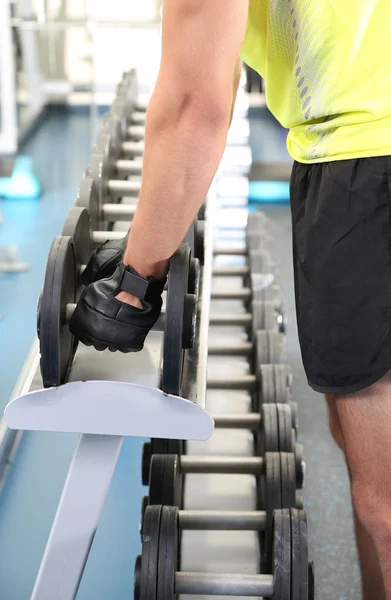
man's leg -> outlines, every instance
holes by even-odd
[[[353,504],[353,509],[355,529],[358,552],[362,579],[362,600],[385,600],[385,594],[382,574],[376,548],[371,536],[361,522]],[[326,395],[329,412],[329,420],[330,432],[336,443],[345,455],[345,442],[339,417],[338,412],[336,399],[331,395]]]

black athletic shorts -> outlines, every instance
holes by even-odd
[[[310,386],[316,391],[334,394],[354,393],[378,381],[391,367],[391,156],[307,165],[294,163],[291,182],[291,196],[296,306],[300,345],[305,369]]]

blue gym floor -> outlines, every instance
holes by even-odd
[[[14,275],[0,275],[0,312],[3,318],[0,322],[1,365],[0,374],[0,408],[5,407],[34,337],[35,327],[36,299],[43,282],[47,253],[54,235],[60,234],[66,212],[73,203],[82,172],[88,163],[91,143],[91,130],[87,114],[51,111],[38,130],[22,150],[33,158],[36,171],[43,188],[41,200],[1,202],[5,220],[0,230],[0,246],[13,242],[20,245],[20,258],[32,264],[30,272]],[[307,468],[304,502],[308,513],[311,553],[316,565],[317,600],[359,600],[360,592],[346,469],[339,452],[332,443],[327,428],[326,411],[321,397],[309,390],[302,370],[295,323],[291,258],[290,207],[269,205],[264,209],[272,218],[277,254],[281,259],[281,275],[288,318],[288,335],[287,358],[292,365],[294,374],[294,397],[300,405],[300,439],[304,443]],[[76,440],[72,435],[38,433],[24,435],[15,460],[0,498],[0,599],[5,600],[28,600],[39,566]],[[132,597],[134,559],[139,550],[138,524],[142,489],[140,482],[141,440],[127,439],[124,444],[77,600],[126,600]],[[285,133],[264,109],[251,109],[251,133],[254,162],[272,162],[289,160],[285,145]]]

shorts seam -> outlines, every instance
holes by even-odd
[[[308,378],[308,383],[311,388],[315,391],[319,393],[325,394],[342,395],[348,395],[356,393],[365,389],[373,385],[377,382],[391,370],[391,361],[390,363],[378,370],[375,374],[370,377],[364,382],[362,382],[348,386],[322,386],[312,382]]]

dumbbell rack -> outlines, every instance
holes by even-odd
[[[223,215],[214,213],[218,202],[242,206],[246,193],[246,179],[227,183],[227,177],[217,184],[220,200],[216,199],[216,185],[212,186],[206,206],[205,262],[203,272],[203,285],[197,345],[198,357],[190,357],[189,364],[198,366],[190,377],[187,397],[198,404],[187,403],[185,418],[175,420],[175,400],[150,392],[144,396],[139,384],[150,386],[149,390],[157,388],[162,337],[161,332],[153,331],[148,338],[146,351],[132,357],[97,353],[88,348],[79,347],[68,381],[74,382],[53,390],[37,391],[42,387],[38,368],[26,388],[35,393],[20,397],[9,405],[6,413],[8,424],[15,429],[85,432],[91,434],[82,436],[70,473],[41,568],[32,600],[50,599],[57,578],[64,579],[58,570],[64,567],[63,558],[56,557],[56,544],[65,540],[70,558],[66,573],[66,583],[57,597],[62,600],[74,599],[80,580],[84,564],[121,445],[120,436],[127,435],[188,439],[206,439],[211,433],[211,422],[206,413],[195,409],[205,406],[207,339],[209,322],[219,328],[220,350],[214,344],[208,366],[216,361],[220,374],[209,372],[208,410],[219,414],[224,428],[229,426],[229,414],[224,418],[224,412],[236,413],[235,424],[241,411],[246,429],[217,431],[208,443],[187,442],[187,454],[251,456],[255,449],[245,412],[251,412],[249,389],[264,385],[262,368],[250,374],[247,356],[253,352],[242,326],[255,333],[254,322],[265,322],[265,315],[253,316],[258,304],[253,304],[253,315],[243,309],[243,299],[248,303],[255,292],[254,280],[266,277],[254,265],[258,260],[251,255],[248,245],[252,233],[248,227],[247,244],[225,248],[213,247],[215,225]],[[199,571],[258,572],[260,561],[258,538],[255,532],[220,532],[185,531],[182,538],[181,567]],[[256,506],[252,475],[194,475],[186,475],[184,506],[191,509],[254,510]],[[134,89],[125,78],[118,91],[125,91],[114,104],[113,114],[122,110],[134,110]],[[104,439],[99,451],[100,465],[105,467],[105,477],[101,468],[89,481],[81,481],[85,475],[85,465],[95,451],[97,438]],[[120,219],[114,226],[112,233],[96,231],[95,241],[99,241],[99,236],[117,237],[123,236],[124,226]],[[131,400],[133,427],[124,426],[129,409],[129,382],[137,392]],[[219,289],[212,292],[212,254],[217,261],[213,271],[221,277]],[[233,376],[235,345],[244,359]],[[221,258],[237,255],[237,267],[221,265]],[[121,204],[114,203],[106,209],[105,219],[117,207],[117,215],[126,204],[125,198]],[[241,290],[234,274],[246,273],[247,287]],[[217,312],[209,318],[210,297],[219,303]],[[234,299],[238,312],[224,315],[224,309]],[[114,412],[116,419],[108,436],[106,421]],[[277,312],[273,326],[276,331],[282,328],[281,314]],[[86,499],[76,519],[73,514],[81,496]],[[224,330],[224,342],[229,351],[221,351],[221,326]],[[117,172],[118,189],[131,189],[133,185],[123,186]],[[263,279],[260,286],[262,299],[268,289]],[[108,410],[107,395],[118,400]],[[146,422],[146,413],[155,415],[154,423]],[[137,413],[141,402],[147,404],[147,411]],[[45,408],[51,404],[60,410],[49,413]],[[234,200],[229,199],[228,189],[238,194]],[[111,381],[107,383],[90,381],[109,377]],[[85,533],[82,545],[80,541],[81,522]],[[91,424],[91,413],[98,415]],[[235,293],[228,291],[235,285]],[[99,143],[94,154],[99,153]],[[92,168],[86,175],[93,175]],[[223,280],[225,289],[220,288]]]

